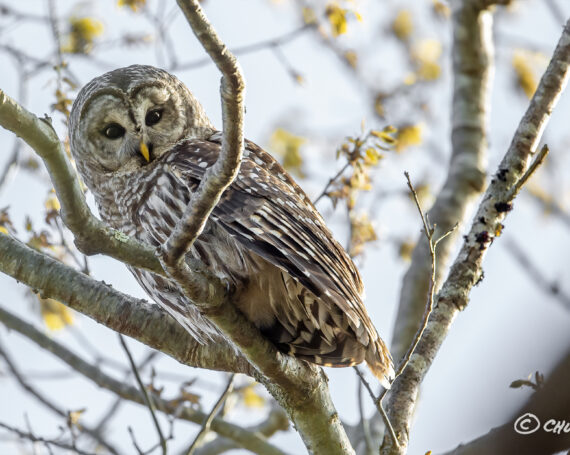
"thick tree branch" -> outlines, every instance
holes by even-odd
[[[163,257],[166,266],[173,267],[183,261],[186,253],[202,231],[210,214],[224,191],[237,176],[241,162],[244,141],[243,132],[245,82],[236,59],[221,40],[205,15],[197,0],[178,0],[178,5],[182,10],[194,33],[222,74],[220,93],[222,102],[223,135],[221,153],[214,166],[208,168],[198,188],[194,194],[183,216],[165,245]]]
[[[286,431],[289,426],[289,421],[285,413],[279,407],[271,410],[266,420],[255,426],[247,428],[247,431],[267,437],[271,436],[278,431]],[[219,437],[195,451],[195,455],[217,455],[240,447],[234,440],[223,437]],[[267,451],[258,453],[265,455],[286,455],[286,453],[276,449],[272,452]]]
[[[104,373],[99,366],[90,364],[64,346],[13,314],[0,307],[0,321],[7,327],[18,332],[44,349],[50,352],[76,371],[100,387],[110,391],[119,397],[145,406],[144,397],[139,389],[124,382],[113,378]],[[249,428],[243,428],[220,419],[215,418],[210,425],[211,430],[228,439],[234,444],[259,454],[284,455],[282,451],[269,444],[264,438],[259,436],[257,427]],[[204,413],[190,407],[184,407],[182,410],[178,409],[178,400],[168,400],[156,395],[152,395],[153,400],[158,410],[169,415],[175,415],[180,419],[202,425],[208,416]],[[279,411],[282,423],[273,432],[287,429],[287,420],[283,424],[283,412]],[[269,436],[270,434],[262,432],[263,436]]]
[[[243,95],[245,84],[235,57],[228,50],[206,17],[197,0],[178,0],[178,4],[183,11],[193,31],[222,74],[221,91],[223,123],[222,151],[215,165],[209,168],[180,221],[161,252],[160,259],[165,269],[185,293],[200,309],[242,352],[261,374],[257,377],[289,414],[310,452],[317,451],[330,454],[354,453],[329,395],[326,378],[321,369],[278,352],[274,345],[265,339],[256,328],[229,300],[228,293],[220,292],[219,286],[215,288],[211,285],[205,288],[195,281],[185,261],[185,254],[200,233],[222,193],[238,174],[243,146]]]
[[[230,372],[240,372],[252,376],[253,370],[246,360],[225,344],[200,345],[180,325],[157,306],[128,296],[57,261],[28,247],[17,240],[7,235],[0,234],[0,271],[35,290],[45,297],[53,298],[86,315],[98,322],[118,332],[131,337],[174,358],[180,362],[190,366]]]
[[[511,209],[515,195],[513,189],[525,174],[552,111],[568,79],[570,64],[570,20],[566,25],[546,71],[543,76],[526,112],[517,129],[508,150],[482,200],[469,233],[437,297],[435,306],[423,336],[405,371],[393,383],[388,402],[389,415],[401,444],[397,451],[385,437],[381,452],[386,454],[403,453],[408,442],[410,425],[421,382],[431,365],[439,348],[443,342],[456,315],[467,306],[471,289],[481,279],[483,258],[489,247],[502,228],[502,221]]]
[[[487,146],[487,129],[490,93],[493,69],[492,16],[490,12],[483,9],[482,1],[454,1],[455,9],[453,15],[453,47],[452,51],[454,82],[451,120],[452,124],[452,151],[447,178],[428,214],[429,219],[436,229],[434,235],[437,239],[466,218],[470,205],[483,191],[485,183],[485,165]],[[424,309],[425,299],[429,289],[431,272],[431,257],[428,241],[421,233],[412,256],[410,267],[403,278],[398,311],[391,348],[392,355],[396,362],[405,354],[418,329]],[[437,252],[435,281],[437,289],[443,279],[459,229],[439,244]]]
[[[78,247],[86,254],[104,254],[136,267],[143,268],[164,275],[164,272],[152,249],[125,235],[104,225],[101,221],[94,217],[87,205],[76,175],[49,118],[40,119],[9,97],[0,88],[0,125],[23,139],[43,160],[48,170],[58,198],[62,206],[61,215],[66,226],[74,233]]]

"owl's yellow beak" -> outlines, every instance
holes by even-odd
[[[142,141],[141,140],[140,147],[140,152],[147,162],[150,162],[150,154],[148,146]]]

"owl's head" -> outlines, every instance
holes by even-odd
[[[151,66],[133,65],[106,73],[94,79],[81,89],[73,105],[70,116],[70,134],[71,150],[79,170],[87,185],[91,187],[95,177],[119,171],[132,171],[151,163],[165,153],[176,143],[185,137],[204,137],[212,132],[212,126],[203,109],[184,84],[168,72]]]

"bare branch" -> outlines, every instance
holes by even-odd
[[[289,421],[286,415],[281,408],[273,408],[266,420],[255,426],[246,429],[252,433],[262,435],[266,437],[271,437],[276,431],[286,431],[289,426]],[[195,455],[218,455],[225,452],[240,447],[233,441],[226,438],[218,438],[196,450]],[[273,451],[255,452],[264,455],[285,455],[287,453],[273,446]]]
[[[139,390],[123,381],[117,380],[109,376],[96,366],[90,364],[61,344],[49,337],[21,319],[0,307],[0,321],[7,327],[18,332],[57,357],[76,371],[100,387],[110,391],[119,397],[145,406],[144,398]],[[211,424],[211,429],[220,435],[233,441],[239,447],[243,447],[257,454],[278,455],[285,455],[280,450],[270,444],[262,437],[257,435],[259,430],[265,436],[270,435],[255,427],[245,429],[220,419],[215,418]],[[175,415],[180,419],[200,424],[207,418],[207,414],[185,406],[180,412],[175,402],[177,400],[168,400],[156,395],[152,396],[158,410],[169,415]],[[279,411],[281,425],[271,426],[276,427],[273,432],[287,429],[287,420],[283,421],[283,412]]]
[[[505,238],[505,245],[506,247],[518,264],[528,275],[532,283],[561,303],[567,310],[570,310],[570,296],[561,289],[559,283],[553,280],[550,280],[544,273],[539,265],[529,257],[520,244],[511,238]]]
[[[131,337],[172,357],[184,364],[221,371],[238,372],[253,375],[253,369],[246,360],[226,344],[214,343],[207,346],[201,345],[194,339],[175,321],[156,305],[128,296],[28,247],[7,235],[0,234],[0,271],[38,291],[45,297],[53,298],[86,315],[98,322],[118,332]]]
[[[314,26],[310,24],[303,24],[302,26],[296,29],[277,37],[246,45],[240,47],[232,48],[231,51],[234,55],[243,55],[267,49],[274,49],[294,40],[302,35],[306,31]],[[170,69],[175,70],[188,70],[198,68],[213,62],[210,57],[206,57],[187,62],[181,63],[177,63]]]
[[[470,205],[483,190],[485,183],[485,164],[487,148],[487,129],[491,81],[493,70],[492,14],[482,9],[484,3],[493,3],[485,0],[468,0],[454,3],[453,24],[453,48],[452,52],[454,80],[451,118],[452,122],[452,152],[446,180],[433,206],[428,212],[428,217],[436,227],[435,236],[440,236],[465,219]],[[396,361],[404,355],[417,332],[424,309],[424,298],[428,291],[431,272],[431,256],[428,242],[421,234],[412,255],[411,264],[403,279],[397,316],[391,348],[392,355]],[[456,233],[440,243],[436,258],[435,286],[436,290],[444,276],[456,238]]]
[[[525,114],[520,123],[508,150],[500,165],[497,173],[486,192],[476,214],[474,222],[442,288],[437,297],[435,306],[423,336],[405,371],[394,381],[389,397],[389,416],[398,436],[401,446],[397,449],[385,438],[382,448],[382,453],[403,453],[401,448],[406,446],[409,436],[410,423],[421,383],[458,312],[466,307],[471,289],[480,279],[482,271],[482,261],[497,232],[502,227],[501,223],[511,209],[514,196],[512,190],[524,176],[553,109],[568,80],[570,65],[570,20],[565,27],[556,49]]]
[[[184,259],[185,254],[202,231],[211,212],[217,204],[222,193],[230,185],[237,175],[241,162],[243,147],[243,126],[245,82],[236,59],[221,40],[205,15],[197,0],[178,0],[178,5],[182,10],[194,33],[222,74],[221,90],[223,129],[222,149],[219,157],[215,164],[207,170],[198,188],[194,194],[184,214],[168,240],[162,252],[164,262],[169,268],[173,268]]]
[[[229,379],[224,391],[218,399],[207,417],[204,422],[201,429],[196,436],[194,440],[187,451],[187,455],[193,455],[200,444],[203,438],[210,430],[211,424],[213,420],[216,416],[226,400],[233,390],[234,382],[235,378],[235,374],[232,374]]]
[[[87,205],[75,173],[52,126],[49,118],[40,119],[25,109],[0,90],[0,126],[11,131],[28,143],[43,160],[48,170],[58,198],[62,206],[61,215],[64,222],[76,237],[76,243],[82,252],[86,254],[102,253],[136,267],[143,268],[164,275],[164,271],[154,253],[153,249],[136,241],[117,231],[106,227],[101,221],[94,217]]]
[[[166,455],[167,451],[167,442],[164,436],[156,416],[154,403],[150,397],[140,377],[137,367],[125,341],[121,334],[118,334],[119,340],[126,354],[132,369],[134,375],[146,405],[150,412],[153,422],[158,434],[163,455]]]
[[[0,421],[0,427],[10,432],[16,434],[20,438],[26,439],[32,442],[39,442],[45,444],[47,449],[51,445],[70,451],[79,455],[96,455],[93,453],[89,453],[77,448],[73,445],[69,444],[59,441],[36,436],[33,433],[20,430],[4,423]]]
[[[29,384],[25,379],[13,361],[5,350],[0,345],[0,355],[4,360],[10,371],[13,376],[20,385],[23,388],[32,396],[36,398],[40,403],[50,410],[64,419],[68,419],[68,413],[59,408],[59,407]],[[89,436],[98,444],[103,446],[112,454],[118,455],[118,451],[101,436],[83,423],[78,427],[82,432]]]

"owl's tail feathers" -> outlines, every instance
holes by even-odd
[[[395,373],[390,353],[382,340],[379,338],[372,349],[368,348],[365,355],[365,360],[370,370],[379,381],[385,389],[390,389],[392,383],[395,377]]]

